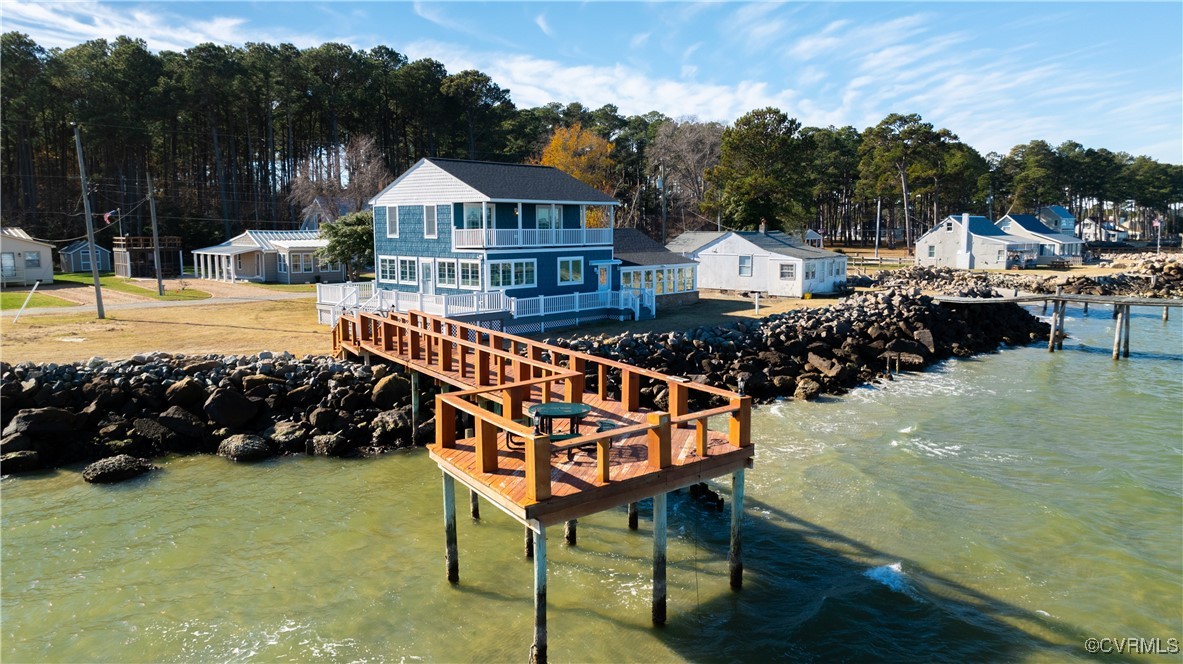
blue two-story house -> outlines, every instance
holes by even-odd
[[[492,326],[513,333],[533,332],[592,320],[640,315],[646,295],[635,289],[620,290],[619,261],[613,257],[613,223],[617,201],[557,169],[544,166],[429,158],[421,159],[370,201],[374,215],[375,284],[350,300],[346,291],[339,292],[345,305],[381,310],[416,310],[490,322]]]

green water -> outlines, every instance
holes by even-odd
[[[753,416],[757,464],[748,474],[745,532],[745,589],[733,594],[727,584],[728,518],[677,494],[670,501],[669,626],[649,626],[651,534],[646,502],[639,532],[628,531],[623,509],[580,520],[578,547],[563,545],[561,529],[548,529],[550,654],[553,661],[1060,661],[1084,658],[1087,637],[1183,638],[1183,325],[1147,311],[1134,319],[1131,360],[1114,363],[1108,356],[1114,325],[1107,312],[1069,310],[1067,352],[1051,355],[1037,346],[943,365],[933,371],[815,403],[785,403],[759,409]],[[523,661],[532,632],[532,565],[522,557],[522,528],[490,505],[482,504],[482,522],[459,519],[460,585],[444,581],[440,474],[424,451],[369,460],[281,459],[247,467],[209,456],[172,459],[157,473],[113,488],[83,484],[75,469],[0,481],[2,512],[2,661]]]

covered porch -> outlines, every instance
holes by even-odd
[[[206,248],[193,251],[195,276],[199,279],[234,282],[239,280],[264,281],[266,277],[263,252],[258,247],[248,246],[235,246],[231,245]]]

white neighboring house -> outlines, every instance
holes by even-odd
[[[197,279],[232,281],[242,280],[291,284],[321,282],[339,282],[345,279],[344,265],[324,262],[315,255],[317,250],[327,245],[328,241],[320,237],[319,231],[265,231],[251,230],[220,244],[192,251]]]
[[[20,285],[27,286],[39,281],[46,283],[53,283],[52,245],[34,239],[19,227],[5,227],[0,229],[0,286]]]
[[[847,280],[847,259],[844,255],[808,246],[782,232],[745,231],[686,232],[667,244],[667,249],[698,261],[698,288],[755,292],[784,297],[802,297],[806,294],[820,294],[837,292],[844,288]]]
[[[1065,261],[1071,264],[1080,264],[1083,260],[1084,241],[1072,235],[1060,233],[1049,228],[1036,216],[1024,214],[1013,214],[1001,218],[995,225],[1008,234],[1038,243],[1036,264],[1046,264],[1059,260]]]
[[[1007,234],[984,216],[972,216],[967,213],[959,216],[951,214],[919,238],[916,242],[915,264],[919,266],[948,267],[963,269],[1004,269],[1034,265],[1040,245],[1029,239]]]
[[[1088,218],[1080,223],[1080,235],[1081,239],[1087,242],[1123,242],[1129,239],[1129,233],[1112,222],[1107,221],[1099,223],[1095,219]]]

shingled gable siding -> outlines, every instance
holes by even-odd
[[[430,162],[423,162],[418,164],[410,171],[401,176],[392,187],[381,193],[374,202],[374,206],[421,204],[427,201],[441,202],[446,201],[479,201],[485,199],[479,192],[455,178]]]

